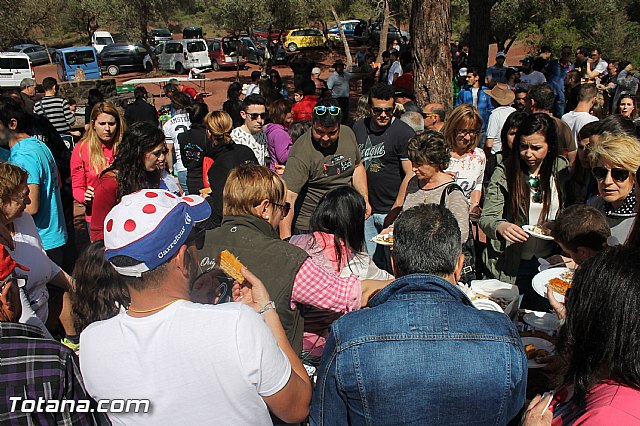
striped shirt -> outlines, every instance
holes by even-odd
[[[46,96],[41,100],[35,103],[34,109],[34,113],[43,116],[49,120],[58,133],[63,134],[68,134],[70,131],[70,125],[74,124],[75,118],[69,107],[67,100],[56,96]]]

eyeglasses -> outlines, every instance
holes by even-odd
[[[477,137],[481,132],[481,130],[479,129],[457,129],[455,130],[457,137],[461,138],[469,135],[473,137]]]
[[[272,202],[270,203],[272,204],[283,209],[283,216],[287,216],[291,209],[291,204],[288,202],[283,203],[285,204],[280,204]]]
[[[592,172],[593,176],[598,180],[605,180],[610,171],[611,172],[611,176],[615,181],[619,182],[623,182],[628,179],[630,174],[628,170],[621,168],[611,168],[611,169],[603,167],[593,167]]]
[[[395,111],[395,107],[382,108],[380,107],[371,107],[372,112],[376,115],[380,115],[384,112],[387,115],[391,115]]]
[[[160,157],[162,155],[167,155],[169,151],[167,150],[169,149],[163,148],[165,149],[155,150],[157,151],[153,151],[150,153],[156,157]]]
[[[247,113],[247,114],[250,118],[250,119],[254,121],[258,119],[259,116],[260,118],[265,119],[268,115],[265,111],[264,113]]]
[[[333,116],[337,116],[339,115],[341,111],[340,107],[336,106],[318,106],[314,107],[313,112],[315,115],[320,116],[324,115],[328,112],[329,114]]]

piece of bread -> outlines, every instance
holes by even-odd
[[[535,345],[531,344],[526,344],[524,348],[526,353],[527,359],[533,359],[535,355],[536,349]]]
[[[241,272],[244,265],[230,252],[228,250],[224,250],[219,253],[217,258],[217,262],[219,266],[225,273],[239,282],[242,283],[245,279]]]
[[[571,283],[560,278],[553,278],[549,280],[548,285],[553,291],[564,296],[569,288],[571,288]]]

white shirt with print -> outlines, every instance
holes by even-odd
[[[241,127],[236,127],[231,133],[231,137],[236,144],[245,145],[252,149],[260,165],[264,166],[266,157],[268,156],[267,147],[267,137],[262,131],[252,134],[246,131]]]

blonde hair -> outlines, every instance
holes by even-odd
[[[590,145],[589,160],[592,166],[595,167],[599,160],[607,160],[613,164],[624,168],[634,175],[640,167],[640,142],[637,138],[627,135],[615,135],[605,134],[598,142]]]
[[[256,216],[253,208],[257,206],[265,199],[277,204],[284,204],[286,193],[286,187],[284,182],[276,173],[265,167],[254,164],[241,165],[233,169],[228,176],[223,192],[223,216],[233,215],[238,216]]]
[[[459,129],[465,129],[469,127],[476,129],[481,129],[483,122],[477,108],[468,104],[461,104],[453,110],[449,117],[446,120],[442,130],[446,141],[449,146],[450,150],[453,150],[455,145],[457,135],[456,132]],[[479,134],[475,139],[473,144],[470,146],[469,151],[472,151],[476,148],[480,138]]]
[[[233,128],[233,120],[227,112],[218,110],[219,111],[213,111],[206,115],[204,122],[212,140],[213,145],[224,144],[228,144],[232,143],[231,132]]]
[[[3,203],[7,202],[21,184],[27,184],[27,172],[21,168],[12,164],[5,162],[0,162],[0,198]]]
[[[95,174],[100,174],[103,170],[107,168],[107,162],[102,148],[102,144],[95,130],[94,123],[98,116],[103,113],[110,115],[116,119],[117,128],[113,140],[113,151],[114,157],[126,128],[125,122],[122,116],[114,104],[109,102],[97,102],[91,111],[89,127],[85,133],[80,145],[88,144],[89,158],[89,164],[93,167]]]

